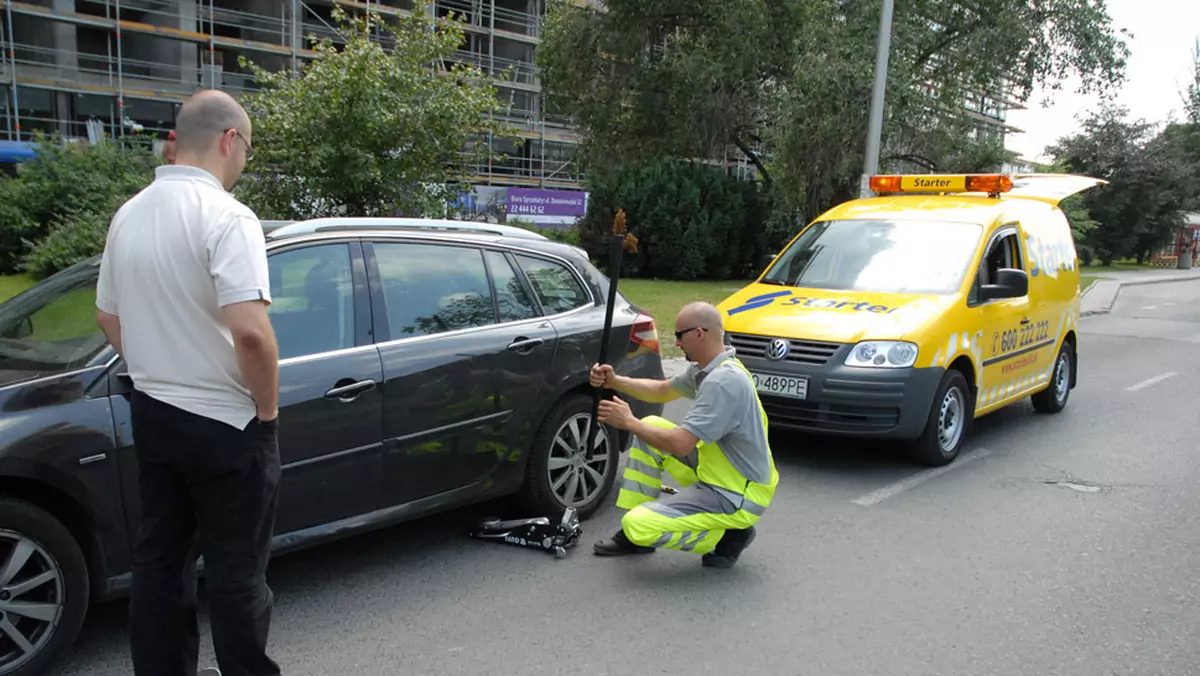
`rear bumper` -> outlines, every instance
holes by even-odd
[[[842,345],[835,348],[823,363],[770,360],[755,351],[738,350],[738,357],[753,374],[806,378],[807,390],[803,398],[770,394],[760,385],[759,395],[772,427],[825,434],[893,439],[914,439],[922,433],[928,419],[937,390],[944,373],[944,368],[877,369],[845,366],[844,359],[852,346]]]

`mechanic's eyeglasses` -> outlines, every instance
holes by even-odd
[[[678,330],[674,332],[675,336],[677,340],[681,340],[683,336],[692,331],[697,331],[702,330],[703,327],[697,326],[682,330]]]

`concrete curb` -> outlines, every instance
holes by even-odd
[[[1100,278],[1087,289],[1081,296],[1081,307],[1080,316],[1084,317],[1110,313],[1123,287],[1195,281],[1200,280],[1200,272],[1184,274],[1131,279],[1126,281],[1110,278]],[[1096,302],[1091,302],[1094,297]]]

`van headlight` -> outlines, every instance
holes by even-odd
[[[909,342],[893,341],[866,341],[855,345],[846,358],[844,363],[848,366],[882,368],[906,368],[911,367],[915,364],[918,353],[917,345]]]

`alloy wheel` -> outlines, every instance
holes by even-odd
[[[554,437],[547,467],[550,486],[557,500],[565,506],[578,508],[594,499],[602,490],[612,457],[607,428],[602,426],[597,431],[590,461],[585,450],[592,418],[590,414],[581,413],[569,417],[559,428]]]
[[[0,529],[0,674],[8,674],[18,669],[35,657],[52,638],[63,615],[65,602],[65,580],[63,572],[56,560],[39,544],[18,532]]]

